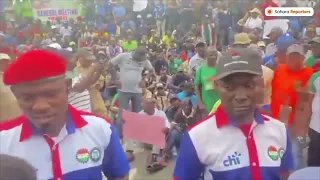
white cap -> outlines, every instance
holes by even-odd
[[[139,19],[143,17],[141,15],[137,15],[137,19],[138,17]]]
[[[57,26],[53,25],[52,24],[51,29],[55,29],[56,27]]]
[[[60,44],[57,43],[53,43],[47,46],[58,50],[60,50],[62,48]]]
[[[10,56],[8,54],[0,53],[0,60],[11,60]]]
[[[71,51],[73,50],[71,49],[73,48],[69,47],[67,48],[66,49],[66,50]]]

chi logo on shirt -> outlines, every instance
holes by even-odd
[[[226,160],[223,161],[223,165],[226,167],[238,165],[240,164],[240,158],[241,154],[237,152],[233,152],[235,153],[233,155],[229,155]]]
[[[279,159],[279,154],[277,149],[273,146],[269,146],[268,151],[268,155],[271,159],[275,161]]]
[[[94,162],[96,162],[100,160],[101,156],[100,150],[97,148],[93,148],[90,153],[90,159]]]
[[[83,148],[81,149],[79,149],[76,154],[76,159],[81,163],[87,163],[89,160],[89,153],[87,149]]]

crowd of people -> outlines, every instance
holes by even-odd
[[[86,10],[86,15],[64,21],[57,17],[54,22],[43,22],[20,16],[6,21],[1,15],[0,28],[0,123],[0,161],[9,164],[0,169],[0,179],[18,178],[19,174],[12,170],[22,168],[31,173],[21,172],[22,179],[34,180],[35,175],[40,179],[101,179],[101,170],[108,179],[122,179],[129,173],[129,162],[135,161],[134,150],[139,142],[133,139],[126,141],[126,149],[122,150],[123,124],[122,111],[126,110],[145,115],[162,117],[165,122],[163,133],[166,138],[166,148],[153,147],[147,160],[146,171],[153,172],[161,170],[178,155],[173,175],[176,180],[216,179],[272,179],[287,178],[291,172],[307,167],[320,167],[320,32],[319,3],[314,4],[315,16],[309,19],[288,16],[288,30],[275,26],[264,38],[263,31],[266,21],[277,18],[264,16],[264,8],[280,6],[269,0],[260,3],[256,2],[190,1],[150,1],[146,9],[140,12],[133,12],[129,3],[102,1],[93,2],[85,1],[82,5]],[[292,0],[288,0],[283,7],[293,7],[298,5]]]

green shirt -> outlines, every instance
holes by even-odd
[[[311,56],[304,62],[305,66],[310,67],[312,67],[314,64],[316,60],[317,59],[313,56]]]
[[[214,105],[219,99],[217,91],[214,86],[213,80],[215,75],[216,75],[216,67],[213,67],[201,66],[197,69],[194,83],[196,85],[200,85],[201,95],[201,99],[204,105],[207,112],[211,112],[212,109]]]
[[[319,71],[315,73],[310,77],[310,78],[308,82],[308,84],[309,92],[313,94],[316,94],[317,91],[320,91],[320,71]]]
[[[180,59],[175,59],[171,61],[170,60],[169,66],[169,70],[170,74],[174,74],[177,73],[177,68],[182,64],[182,60]]]
[[[124,50],[124,51],[129,52],[130,52],[136,49],[137,47],[137,41],[133,40],[133,42],[132,40],[130,44],[128,41],[123,41],[122,46]]]

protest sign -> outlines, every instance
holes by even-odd
[[[289,20],[287,19],[275,19],[273,20],[265,20],[265,23],[263,31],[263,38],[266,38],[268,34],[269,34],[272,29],[272,28],[279,27],[284,31],[282,32],[287,32],[288,28],[289,28],[288,24]]]
[[[135,12],[139,12],[143,10],[147,7],[148,1],[149,0],[134,0],[133,11]]]
[[[62,21],[66,21],[71,18],[76,19],[77,16],[79,16],[80,10],[80,4],[78,1],[70,0],[36,0],[32,2],[32,6],[33,16],[35,19],[39,19],[44,22],[48,20],[53,22],[58,16]]]
[[[132,139],[143,143],[151,144],[159,148],[164,148],[165,146],[165,135],[162,131],[165,127],[165,121],[162,117],[156,116],[152,116],[135,113],[123,110],[122,115],[123,121],[124,119],[123,130],[123,139],[126,140]]]

